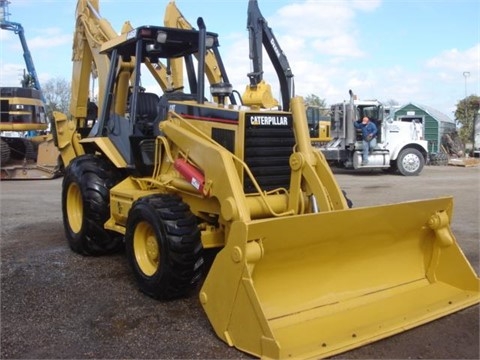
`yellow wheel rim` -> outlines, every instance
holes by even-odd
[[[79,233],[81,229],[83,221],[83,204],[80,187],[75,183],[71,183],[68,188],[66,202],[66,209],[69,226],[74,233]]]
[[[148,276],[152,276],[158,269],[160,261],[160,251],[153,227],[147,221],[143,221],[138,223],[135,229],[133,237],[133,248],[137,264],[143,273]]]

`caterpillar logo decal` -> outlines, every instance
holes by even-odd
[[[247,127],[287,127],[287,128],[291,127],[292,119],[291,115],[287,114],[247,114],[246,123]]]

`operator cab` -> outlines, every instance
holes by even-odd
[[[375,124],[378,130],[377,136],[377,140],[379,143],[382,142],[381,129],[384,117],[384,106],[380,105],[375,101],[371,101],[373,102],[370,104],[355,105],[355,118],[357,121],[361,119],[366,116]],[[362,140],[361,130],[357,128],[357,142]]]
[[[153,151],[155,144],[155,138],[159,135],[159,122],[166,119],[170,100],[191,100],[201,104],[205,101],[204,92],[204,71],[206,50],[219,47],[217,34],[206,31],[203,22],[199,17],[199,30],[191,30],[154,26],[141,26],[102,44],[101,53],[110,57],[110,69],[105,87],[104,102],[97,124],[90,135],[94,137],[108,137],[126,162],[128,168],[135,169],[141,173],[150,173],[153,162]],[[177,91],[158,96],[155,92],[147,92],[142,85],[142,71],[145,67],[152,67],[162,59],[170,59],[184,57],[190,94]],[[232,86],[222,86],[218,92],[222,97],[228,96]],[[193,57],[198,54],[198,68],[195,69]],[[158,92],[162,91],[159,85]]]

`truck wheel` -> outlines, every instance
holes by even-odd
[[[400,173],[405,176],[414,176],[419,174],[422,170],[424,166],[425,161],[423,155],[417,149],[411,148],[404,148],[400,153],[397,159],[397,168]]]
[[[63,221],[69,246],[74,252],[86,255],[101,255],[118,251],[123,244],[120,236],[114,232],[104,229],[103,225],[108,219],[110,215],[109,208],[109,190],[121,180],[119,171],[111,164],[104,159],[88,154],[74,159],[65,170],[62,187],[62,205]]]
[[[189,295],[195,288],[201,278],[203,267],[202,246],[195,216],[191,213],[188,205],[183,202],[179,196],[170,194],[148,196],[141,198],[134,203],[129,213],[126,230],[125,239],[126,254],[141,291],[156,299],[167,300]]]

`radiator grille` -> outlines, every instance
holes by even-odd
[[[246,120],[247,127],[245,133],[245,155],[244,160],[250,169],[262,190],[267,191],[281,187],[289,188],[290,174],[289,158],[292,152],[295,141],[292,126],[292,122],[290,117],[288,117],[288,123],[283,126],[248,126],[252,123]],[[245,193],[249,193],[256,192],[254,185],[246,173],[244,175],[244,189]]]

